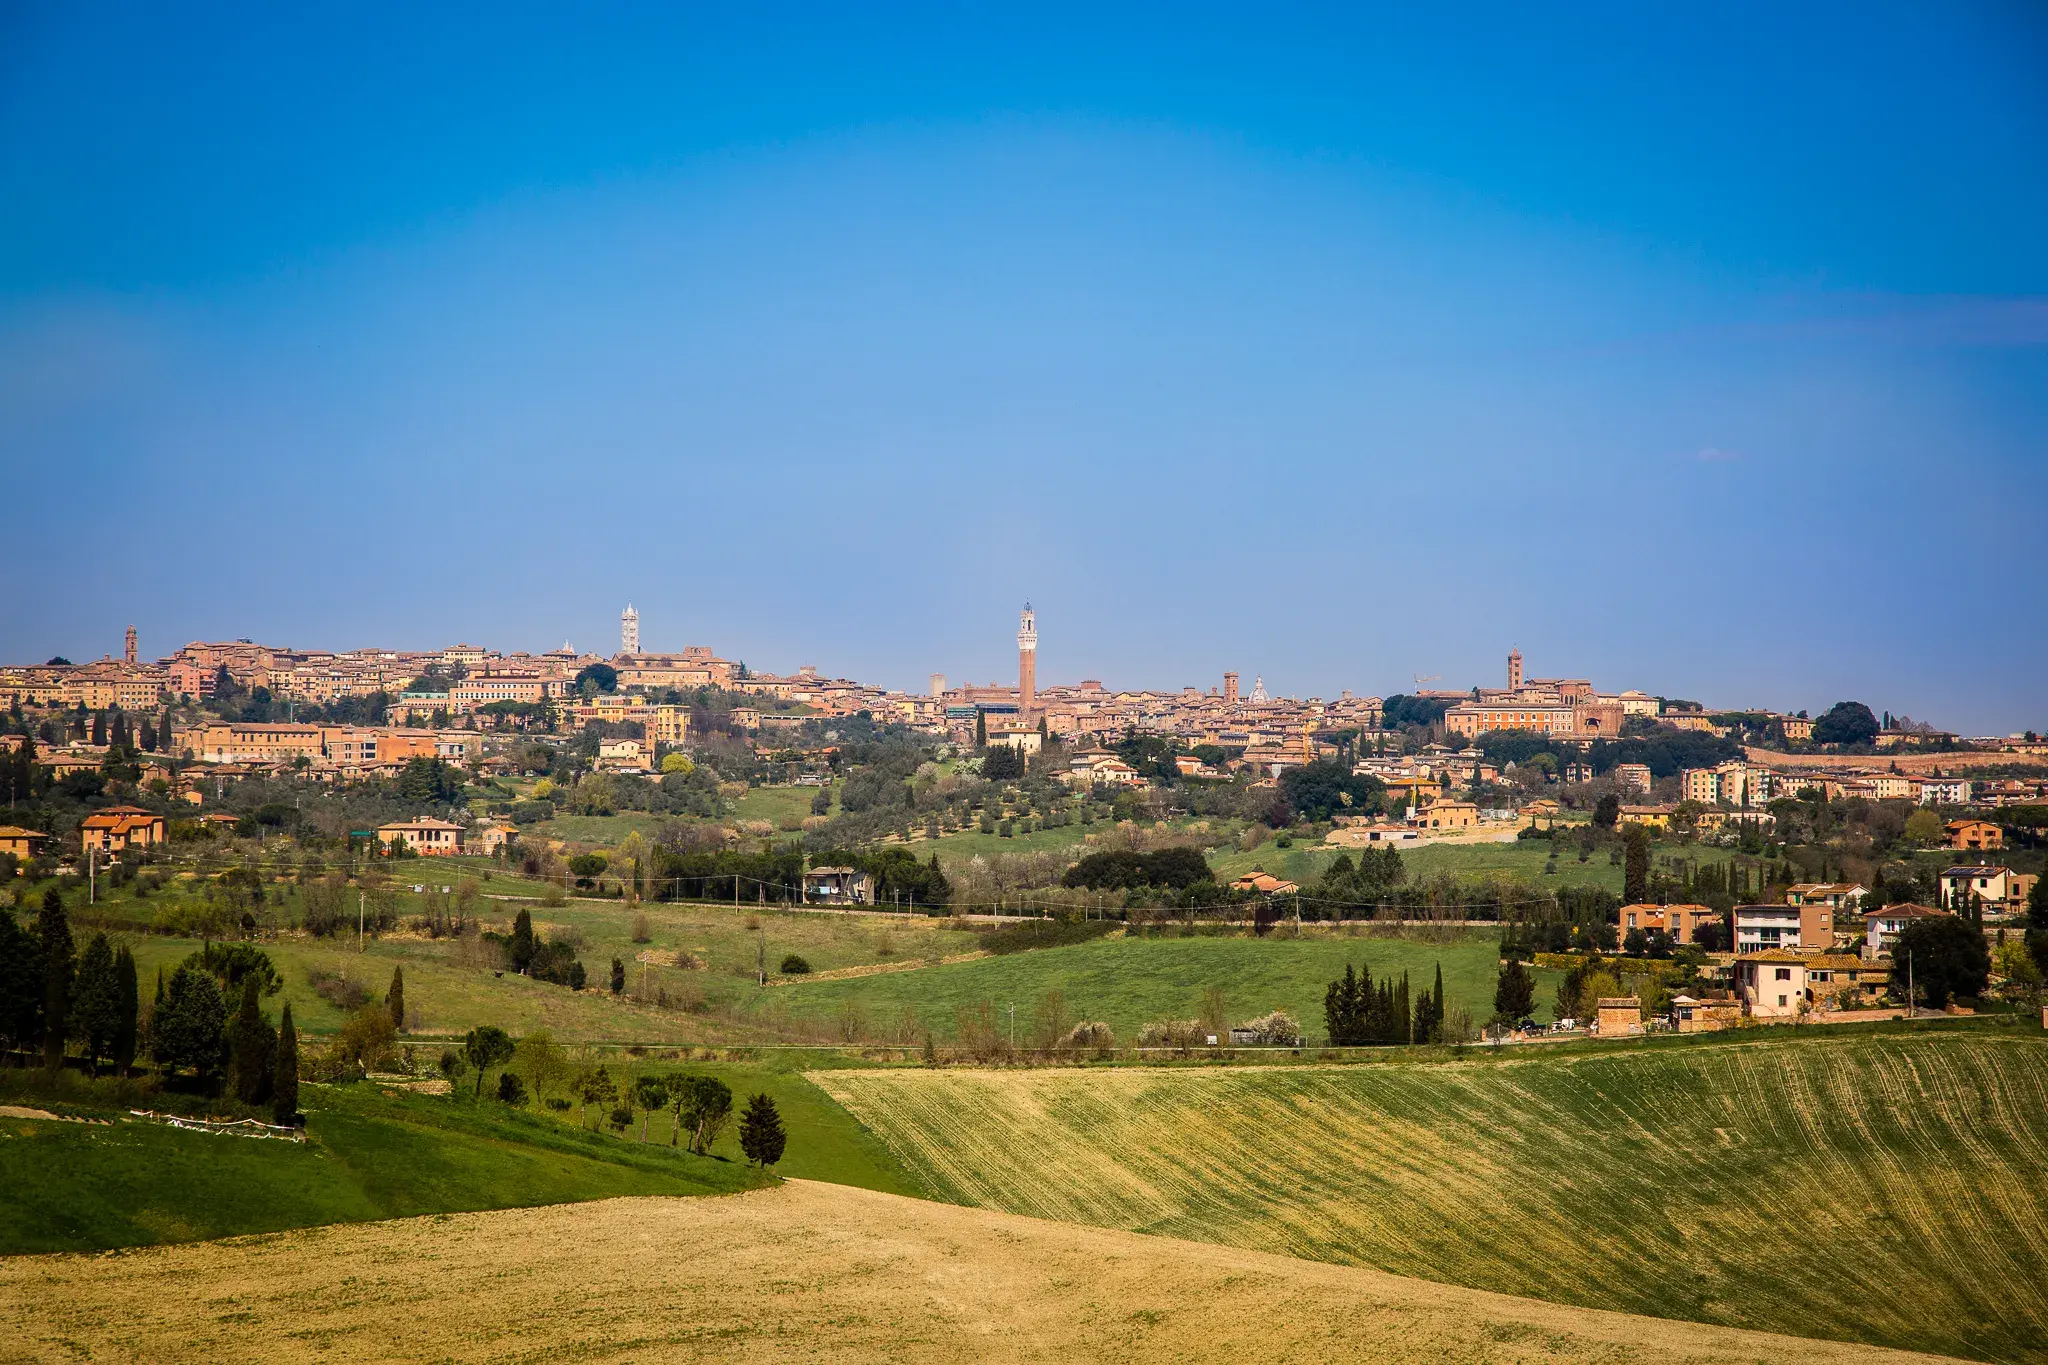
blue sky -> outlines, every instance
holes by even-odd
[[[1299,696],[1496,680],[1512,643],[1531,669],[1727,704],[1820,708],[1844,696],[1975,732],[2048,725],[2042,514],[2048,459],[2048,19],[2028,5],[1488,8],[1070,7],[611,8],[598,17],[505,7],[0,8],[0,460],[11,496],[0,658],[97,657],[137,623],[147,653],[228,635],[306,646],[610,647],[629,599],[654,650],[702,642],[766,670],[806,664],[898,686],[1010,675],[1017,606],[1039,607],[1042,679],[1213,686],[1227,667]]]

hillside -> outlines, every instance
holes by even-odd
[[[1049,991],[1061,992],[1070,1018],[1107,1021],[1126,1045],[1148,1019],[1194,1017],[1208,988],[1221,988],[1233,1021],[1285,1008],[1317,1039],[1323,1034],[1322,1002],[1327,985],[1348,963],[1369,965],[1376,976],[1407,971],[1415,991],[1430,983],[1440,963],[1452,1008],[1465,1007],[1481,1025],[1490,1016],[1498,964],[1496,932],[1446,932],[1442,943],[1379,937],[1322,937],[1106,938],[1087,943],[852,979],[794,983],[772,990],[764,1005],[799,1018],[835,1018],[851,1014],[872,1024],[891,1024],[908,1012],[942,1040],[955,1034],[956,1011],[992,1002],[1007,1024],[1009,1004],[1016,1004],[1020,1039],[1027,1038],[1036,1003]],[[1538,971],[1537,1001],[1545,1016],[1558,973]]]
[[[831,1186],[796,1184],[718,1200],[622,1199],[591,1205],[415,1219],[99,1257],[17,1258],[0,1262],[0,1334],[9,1355],[201,1361],[308,1357],[503,1362],[549,1360],[957,1362],[1012,1361],[1359,1362],[1363,1365],[1512,1362],[1740,1365],[1792,1357],[1835,1365],[1899,1365],[1924,1358],[1566,1308],[1346,1268],[1002,1215]]]
[[[764,1179],[743,1165],[589,1133],[486,1101],[480,1107],[420,1096],[389,1095],[363,1086],[303,1088],[309,1140],[303,1144],[212,1135],[135,1122],[84,1123],[0,1117],[0,1254],[110,1248],[411,1215],[580,1201],[624,1195],[726,1193],[759,1185]]]
[[[1591,1307],[2005,1360],[2048,1359],[2048,1041],[2034,1030],[1790,1035],[1777,1031],[1614,1051],[1451,1063],[1243,1070],[841,1071],[817,1081],[887,1141],[939,1197],[1036,1216],[1219,1242]]]

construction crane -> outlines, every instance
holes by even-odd
[[[1441,681],[1441,675],[1419,675],[1413,675],[1416,694],[1420,694],[1425,683],[1433,681]]]

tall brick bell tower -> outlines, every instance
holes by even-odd
[[[1020,714],[1028,717],[1035,709],[1035,656],[1037,640],[1035,625],[1035,613],[1028,601],[1022,610],[1017,640],[1019,651],[1019,700]]]

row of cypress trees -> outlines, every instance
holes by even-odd
[[[103,933],[96,933],[81,954],[76,949],[60,890],[46,891],[32,929],[21,928],[11,912],[0,912],[0,1035],[13,1050],[41,1051],[46,1069],[55,1074],[75,1043],[93,1076],[108,1062],[119,1076],[129,1075],[144,1044],[166,1076],[189,1070],[203,1082],[218,1083],[245,1105],[270,1107],[279,1124],[296,1123],[299,1071],[296,1032],[288,1002],[275,1028],[261,1007],[263,977],[252,970],[228,981],[237,1006],[231,1018],[220,980],[206,968],[181,964],[167,980],[159,970],[153,1007],[143,1018],[135,959],[126,945],[116,949]]]
[[[1343,976],[1332,981],[1326,989],[1324,1010],[1329,1043],[1333,1046],[1398,1045],[1441,1041],[1446,1013],[1444,987],[1440,963],[1436,967],[1434,984],[1412,1000],[1408,974],[1404,971],[1397,983],[1391,974],[1375,984],[1368,964],[1361,964],[1356,970],[1347,962]]]

